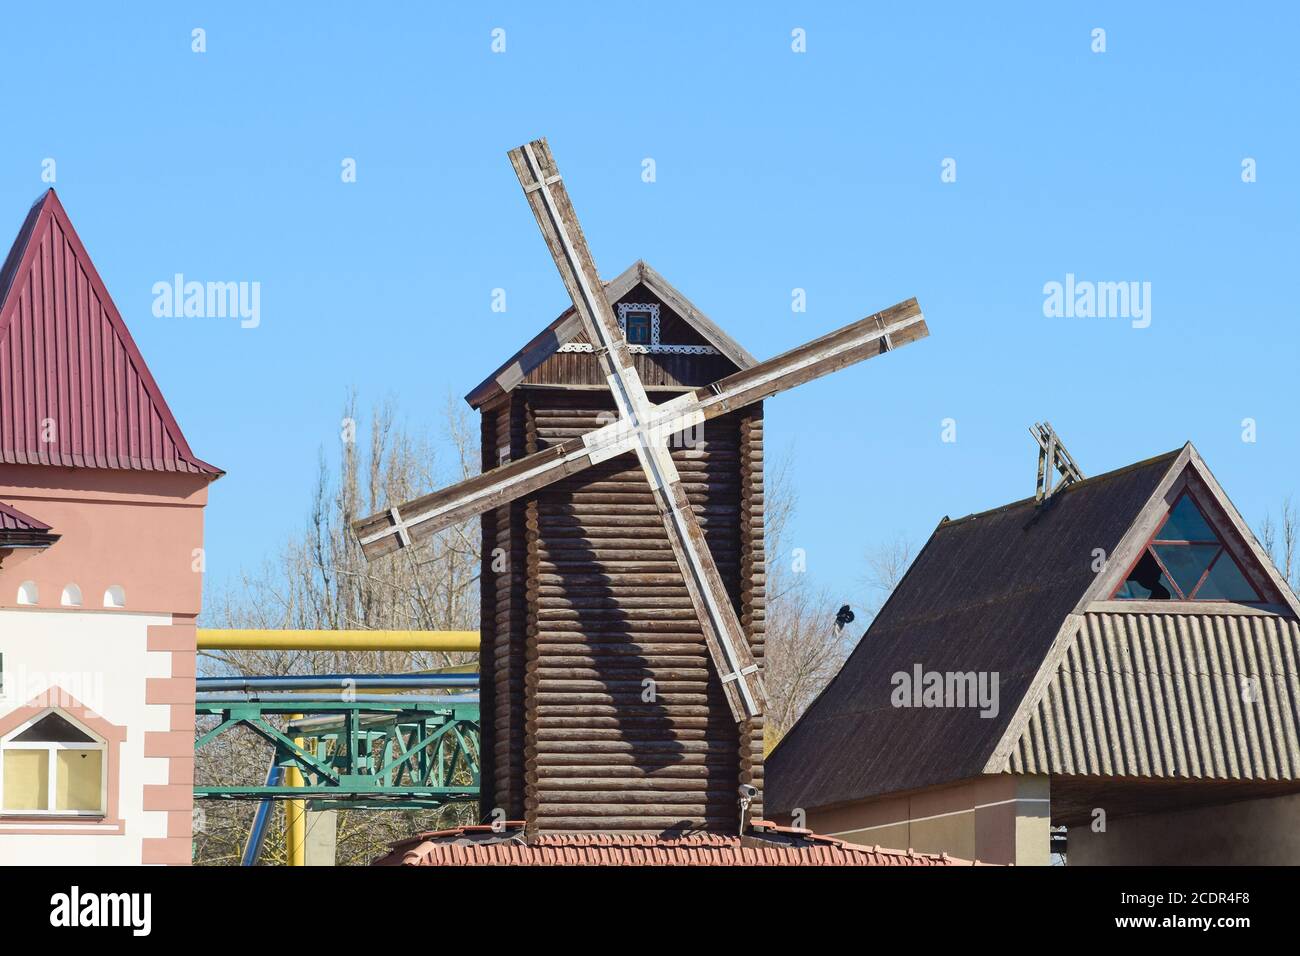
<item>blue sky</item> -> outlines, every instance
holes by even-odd
[[[801,506],[790,544],[807,549],[810,575],[847,599],[858,592],[867,549],[900,534],[920,544],[941,517],[985,509],[1033,493],[1035,455],[1027,425],[1050,419],[1087,473],[1102,472],[1194,441],[1252,525],[1300,485],[1300,428],[1296,421],[1297,93],[1295,7],[1101,4],[742,4],[730,12],[696,3],[565,5],[559,15],[521,4],[159,4],[42,6],[5,3],[0,83],[7,114],[0,158],[0,230],[14,233],[42,188],[42,160],[55,158],[59,193],[197,454],[227,469],[208,506],[208,571],[213,584],[256,564],[305,521],[318,450],[337,441],[340,405],[352,385],[364,404],[392,397],[410,421],[432,421],[565,306],[565,294],[504,154],[539,134],[549,137],[604,276],[643,256],[758,357],[767,357],[912,295],[921,300],[931,339],[775,398],[768,405],[769,456],[790,455]],[[260,282],[262,323],[154,317],[151,286],[180,272],[190,279]],[[1044,283],[1078,280],[1151,283],[1149,328],[1117,318],[1045,318]],[[507,289],[508,313],[489,310],[496,287]],[[793,288],[807,289],[807,312],[790,311]],[[207,53],[191,52],[193,28],[206,29]],[[357,183],[341,182],[341,162],[356,159]],[[791,51],[792,29],[806,30],[806,53]],[[1093,28],[1106,30],[1106,52],[1091,52]],[[492,29],[505,29],[506,52],[491,52]],[[957,441],[941,441],[943,419],[956,419]],[[1243,442],[1241,421],[1256,419],[1257,441]],[[1257,182],[1242,182],[1242,161],[1256,160]],[[655,159],[657,182],[641,181],[644,158]],[[944,159],[956,160],[956,182],[940,181]]]

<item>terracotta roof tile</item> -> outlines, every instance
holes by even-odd
[[[500,832],[487,825],[422,833],[392,845],[391,851],[372,865],[403,866],[953,866],[973,864],[944,854],[918,853],[858,845],[762,821],[755,821],[753,832],[744,836],[704,833],[667,837],[650,834],[593,832],[547,833],[526,839],[520,822],[510,822]]]

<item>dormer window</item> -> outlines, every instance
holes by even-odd
[[[1243,603],[1263,603],[1262,599],[1190,493],[1184,491],[1162,523],[1114,597],[1121,600],[1171,600],[1225,601]]]
[[[651,345],[651,313],[647,310],[629,311],[624,315],[625,336],[628,343],[634,345]]]
[[[629,345],[649,349],[659,345],[660,318],[658,304],[650,303],[635,303],[626,302],[618,304],[617,311],[619,324]]]

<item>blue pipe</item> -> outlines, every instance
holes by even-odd
[[[369,690],[415,688],[458,688],[477,689],[479,685],[479,674],[404,675],[400,674],[357,675],[315,675],[216,677],[199,677],[196,682],[197,690],[202,691],[306,690],[331,689],[346,690]]]
[[[264,844],[273,805],[273,801],[266,799],[259,802],[251,828],[249,837],[241,858],[240,866],[254,866],[257,862]],[[266,787],[277,786],[280,782],[283,775],[284,768],[272,762],[266,778]]]

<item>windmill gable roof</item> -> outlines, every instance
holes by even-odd
[[[216,477],[223,472],[194,456],[163,396],[55,192],[51,188],[31,208],[0,272],[0,463],[188,473]]]
[[[795,807],[820,807],[972,777],[983,772],[1055,642],[1062,625],[1095,580],[1094,549],[1111,555],[1181,453],[1176,451],[1062,488],[1041,508],[1031,498],[991,511],[941,522],[838,675],[767,758],[768,812],[787,813]],[[981,717],[978,707],[900,708],[891,704],[892,674],[911,673],[918,664],[926,671],[998,673],[999,698],[997,716]]]
[[[603,286],[610,303],[624,299],[640,285],[671,310],[680,319],[691,338],[710,346],[742,371],[758,363],[756,359],[643,260],[639,260]],[[585,341],[585,334],[580,317],[572,305],[469,393],[465,399],[473,408],[479,408],[492,398],[510,391],[525,380],[528,374],[565,346]]]

